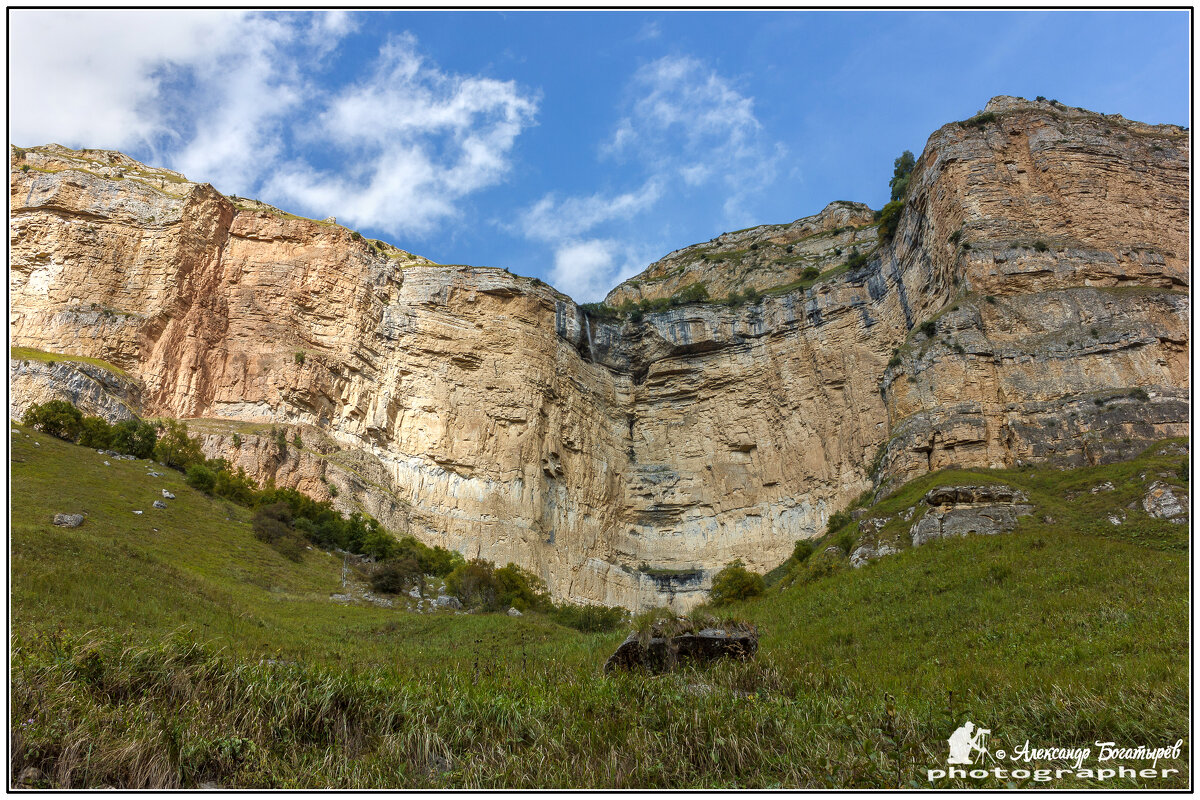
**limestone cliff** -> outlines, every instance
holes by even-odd
[[[674,253],[610,294],[611,302],[668,297],[692,283],[705,282],[712,298],[747,286],[775,292],[743,304],[691,303],[656,314],[592,317],[550,286],[496,269],[437,265],[330,223],[298,218],[108,153],[48,147],[11,153],[11,344],[108,360],[137,380],[145,413],[193,418],[209,452],[348,508],[364,507],[397,531],[500,562],[514,560],[541,574],[557,596],[637,607],[667,602],[686,607],[702,597],[713,572],[736,557],[759,571],[772,567],[861,492],[953,464],[1093,463],[1130,453],[1152,438],[1188,432],[1188,139],[1185,131],[1038,102],[996,97],[982,115],[935,131],[918,161],[895,236],[880,245],[867,207],[843,202],[789,225],[757,227]]]

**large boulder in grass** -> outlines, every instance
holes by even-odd
[[[631,633],[606,662],[605,671],[640,668],[655,672],[669,671],[687,663],[702,664],[725,658],[744,660],[754,657],[758,647],[758,634],[755,626],[744,623],[727,623],[705,627],[686,619],[670,619],[654,623],[648,631]]]

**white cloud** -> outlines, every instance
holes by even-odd
[[[645,262],[645,255],[632,249],[628,245],[609,239],[566,240],[556,247],[550,281],[555,287],[569,295],[578,302],[591,302],[601,300],[611,288],[637,273]]]
[[[418,54],[415,37],[395,37],[383,47],[372,76],[333,97],[308,134],[343,152],[347,167],[332,171],[297,162],[286,163],[266,185],[266,191],[320,213],[334,213],[357,225],[372,226],[408,233],[427,233],[441,220],[455,213],[455,202],[471,193],[500,181],[510,168],[509,155],[517,137],[535,119],[537,99],[523,92],[513,81],[445,74]]]
[[[10,13],[10,97],[9,114],[10,134],[14,140],[30,146],[55,141],[69,146],[128,147],[144,145],[168,131],[156,102],[162,80],[181,67],[218,60],[238,44],[226,33],[238,30],[247,17],[243,11],[187,11],[120,12],[91,10],[15,10]]]
[[[224,192],[255,196],[277,204],[300,203],[297,211],[322,216],[333,214],[352,225],[376,227],[391,234],[427,233],[456,212],[463,197],[504,179],[515,140],[537,114],[537,98],[515,84],[484,77],[447,74],[421,56],[413,36],[394,37],[380,51],[369,78],[348,84],[329,74],[330,54],[360,26],[361,18],[348,12],[138,11],[15,11],[11,16],[10,131],[14,141],[29,146],[54,141],[70,146],[118,148],[183,171],[190,179],[211,182]]]
[[[782,145],[768,141],[753,110],[753,99],[738,92],[733,84],[694,58],[665,57],[637,69],[630,83],[626,106],[599,154],[625,162],[646,176],[640,189],[614,195],[596,194],[561,198],[551,192],[520,214],[518,228],[527,238],[548,243],[555,249],[552,283],[578,300],[598,299],[616,284],[639,271],[655,257],[644,241],[635,247],[628,243],[628,229],[621,231],[627,243],[619,246],[614,238],[594,235],[597,228],[647,215],[665,195],[701,194],[705,201],[715,199],[728,225],[737,228],[754,221],[745,200],[759,195],[774,178],[777,166],[786,154]]]
[[[632,78],[629,102],[610,139],[602,145],[601,155],[624,161],[632,159],[680,179],[691,188],[717,183],[726,194],[725,211],[737,213],[747,195],[760,193],[764,184],[770,182],[786,151],[781,143],[768,141],[754,111],[754,100],[740,93],[731,82],[695,58],[667,56],[640,67]]]
[[[640,188],[631,192],[609,197],[599,194],[583,197],[568,197],[560,202],[554,193],[548,194],[520,215],[520,228],[527,237],[547,241],[554,241],[579,236],[606,222],[627,219],[652,207],[662,196],[663,187],[659,179],[652,177]]]

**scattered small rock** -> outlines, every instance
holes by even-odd
[[[883,556],[899,553],[899,549],[888,544],[880,544],[876,545],[864,544],[853,551],[850,556],[850,562],[852,567],[859,568],[863,566],[869,561]]]
[[[111,466],[111,463],[107,460],[106,460],[102,463],[106,466]]]
[[[143,511],[139,510],[134,510],[132,513],[136,515],[142,515],[143,513]]]
[[[1148,487],[1147,492],[1142,501],[1142,505],[1147,514],[1157,519],[1165,519],[1178,524],[1185,524],[1187,520],[1188,508],[1188,499],[1185,493],[1182,500],[1174,494],[1177,488],[1160,481],[1156,481]]]
[[[168,499],[176,499],[174,494],[170,492],[163,488],[162,493],[163,498]]]
[[[151,471],[146,474],[150,477],[162,477],[162,473],[160,473],[156,471]]]
[[[30,766],[25,768],[20,774],[17,780],[18,784],[25,786],[34,786],[43,780],[42,772],[35,767]]]
[[[1112,525],[1117,526],[1121,525],[1123,522],[1123,518],[1115,514],[1108,515],[1108,520]]]
[[[155,500],[152,504],[154,508],[159,509],[166,509],[167,507],[166,503],[161,500]]]
[[[74,528],[80,526],[84,520],[83,514],[68,514],[56,513],[53,518],[53,524],[60,527]]]
[[[519,617],[523,616],[522,612],[514,607],[510,607],[506,613],[511,617]]]
[[[438,608],[448,608],[458,610],[463,608],[461,601],[455,596],[441,595],[436,598],[435,603]]]
[[[1103,491],[1106,492],[1115,491],[1115,486],[1109,481],[1107,481],[1094,487],[1090,491],[1093,495]]]

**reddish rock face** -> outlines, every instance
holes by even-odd
[[[987,117],[935,131],[917,164],[893,241],[878,244],[866,207],[836,203],[814,218],[727,235],[716,250],[744,250],[744,268],[678,251],[647,271],[671,264],[673,286],[719,279],[732,290],[791,276],[796,264],[768,265],[810,246],[823,259],[835,237],[852,238],[868,262],[823,276],[812,285],[744,305],[690,304],[635,320],[586,318],[573,301],[544,284],[496,269],[437,265],[330,223],[297,218],[111,153],[48,147],[11,153],[11,344],[101,359],[125,369],[144,413],[192,418],[210,453],[349,508],[364,507],[395,530],[502,563],[513,561],[540,573],[557,596],[638,607],[670,602],[683,609],[704,596],[712,574],[735,557],[761,572],[785,560],[797,539],[821,533],[827,517],[863,491],[947,466],[1013,466],[1024,462],[1093,463],[1130,455],[1151,439],[1188,432],[1188,281],[1187,132],[1046,104],[997,97]],[[34,397],[57,372],[18,363],[9,370]],[[647,282],[614,290],[614,297],[645,297]]]

